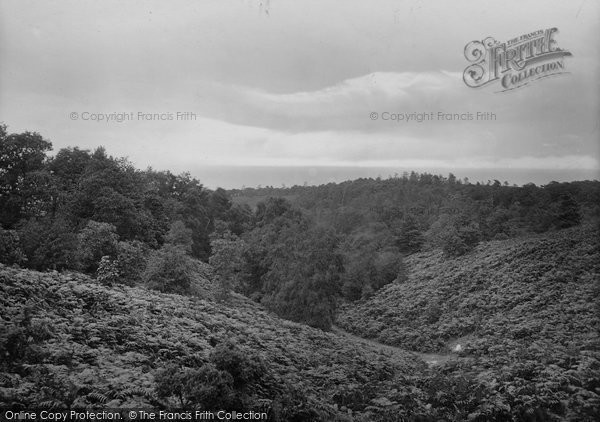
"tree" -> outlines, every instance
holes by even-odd
[[[391,283],[397,278],[402,262],[402,257],[399,249],[395,246],[396,240],[384,224],[379,223],[364,227],[347,237],[340,245],[339,249],[343,258],[344,270],[341,276],[341,287],[343,296],[350,300],[357,300],[366,295],[373,293],[385,285]]]
[[[28,187],[32,174],[43,169],[47,151],[51,150],[52,144],[37,133],[27,132],[19,134],[7,134],[7,125],[0,125],[0,225],[8,229],[13,228],[22,217],[23,213],[32,194]]]
[[[252,218],[252,211],[250,207],[246,204],[233,204],[226,214],[224,219],[227,223],[228,227],[232,234],[239,236],[243,233],[251,228]]]
[[[557,209],[555,215],[556,215],[555,224],[556,228],[562,229],[578,225],[581,221],[581,216],[578,203],[575,200],[571,194],[562,194],[559,200]]]
[[[67,208],[67,213],[77,222],[90,220],[111,224],[115,227],[117,234],[124,240],[146,240],[148,236],[145,229],[148,225],[148,213],[143,212],[141,198],[142,184],[143,180],[136,172],[132,165],[124,159],[116,159],[108,156],[103,148],[97,148],[92,155],[83,172],[78,179],[76,188],[69,197]]]
[[[64,148],[59,150],[55,157],[49,159],[47,167],[48,171],[52,173],[61,189],[64,193],[73,191],[77,184],[80,178],[83,174],[91,159],[91,153],[87,150],[81,150],[77,147],[73,148]]]
[[[187,253],[191,253],[193,241],[192,236],[192,230],[186,227],[182,221],[178,220],[173,223],[165,239],[166,243],[179,247]]]
[[[41,218],[31,218],[21,223],[18,229],[18,233],[22,249],[27,257],[27,266],[40,271],[48,269],[54,269],[58,270],[67,269],[79,269],[79,265],[80,247],[78,237],[69,221],[63,218],[54,218],[45,217]]]
[[[426,236],[431,246],[440,247],[446,256],[454,257],[462,255],[473,249],[478,243],[481,237],[478,225],[474,222],[470,221],[470,217],[466,214],[451,216],[443,213],[427,232]]]
[[[119,274],[121,283],[122,282],[129,285],[134,285],[141,281],[143,273],[146,267],[147,262],[148,246],[140,241],[134,240],[135,241],[122,242],[124,241],[118,242],[117,249],[117,270]]]
[[[15,264],[20,265],[24,264],[28,259],[22,250],[20,244],[20,239],[16,230],[4,230],[0,225],[0,263],[11,265]]]
[[[336,252],[338,240],[332,231],[314,227],[299,230],[299,226],[292,226],[282,232],[272,254],[272,261],[269,269],[263,277],[263,303],[282,317],[323,329],[329,329],[333,321],[336,307],[336,299],[340,292],[339,279],[343,269],[341,256]]]
[[[81,231],[78,236],[79,242],[79,259],[81,266],[84,271],[92,273],[96,271],[103,256],[108,256],[114,258],[117,256],[118,244],[119,236],[117,235],[115,226],[107,223],[98,222],[91,220],[87,224]]]
[[[186,294],[190,292],[194,274],[193,262],[183,249],[174,245],[166,244],[159,250],[152,253],[148,261],[148,264],[143,274],[142,279],[149,288],[166,293]]]
[[[423,234],[419,226],[416,218],[411,215],[409,215],[401,222],[398,231],[397,243],[400,251],[408,254],[416,252],[420,250],[424,242]]]
[[[211,243],[211,255],[209,259],[209,263],[213,268],[216,276],[217,292],[217,298],[220,300],[227,300],[231,290],[239,290],[239,275],[243,267],[243,253],[245,246],[244,242],[236,236],[227,231],[219,237],[214,237]]]

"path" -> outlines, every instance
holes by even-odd
[[[372,347],[392,353],[397,353],[401,352],[405,354],[411,353],[419,357],[430,366],[439,365],[451,360],[459,357],[454,354],[442,354],[422,353],[410,351],[399,347],[384,344],[371,339],[362,338],[347,331],[338,326],[334,325],[332,327],[332,332],[336,334],[347,338],[354,342],[357,342],[368,345]]]

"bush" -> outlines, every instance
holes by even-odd
[[[192,260],[186,253],[184,249],[172,245],[166,244],[159,250],[154,252],[151,256],[142,277],[143,281],[149,288],[166,293],[171,293],[186,294],[190,292],[194,269]]]
[[[219,370],[227,371],[233,378],[235,388],[243,388],[250,384],[257,382],[263,377],[266,372],[266,367],[258,355],[250,354],[240,349],[230,342],[226,342],[218,345],[213,350],[210,356],[210,360],[215,366]]]
[[[23,310],[22,314],[13,321],[6,324],[0,325],[0,354],[3,358],[0,362],[0,369],[15,365],[22,363],[41,363],[47,352],[45,348],[41,347],[41,343],[51,338],[52,334],[50,326],[44,321],[36,320],[33,319],[33,306],[27,305]]]
[[[199,368],[181,368],[175,365],[169,365],[159,372],[156,377],[157,381],[156,391],[159,398],[168,400],[182,406],[194,406],[201,405],[203,409],[247,408],[251,401],[251,393],[248,387],[259,382],[266,373],[266,367],[258,355],[241,349],[231,342],[227,341],[218,345],[210,354],[210,362],[202,364]]]
[[[90,220],[84,229],[82,229],[78,236],[79,242],[79,260],[83,271],[92,273],[96,271],[103,256],[116,257],[117,251],[118,236],[114,225]]]
[[[100,262],[96,273],[97,275],[97,280],[101,283],[107,285],[111,285],[119,281],[119,273],[117,263],[108,256],[103,256]]]
[[[212,364],[205,364],[198,368],[179,368],[175,365],[170,365],[159,371],[155,377],[157,381],[156,390],[157,395],[160,399],[171,401],[175,400],[182,407],[201,405],[204,410],[222,409],[231,407],[233,396],[233,378],[228,372],[219,370]]]
[[[119,242],[117,246],[117,267],[120,277],[121,282],[130,285],[134,285],[142,280],[142,276],[147,264],[146,259],[148,248],[141,241],[133,241],[129,242]]]

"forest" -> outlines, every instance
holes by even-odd
[[[131,404],[134,397],[143,405],[156,407],[267,408],[275,420],[591,420],[597,414],[599,401],[598,320],[587,300],[568,311],[584,294],[598,300],[597,227],[600,220],[600,182],[596,180],[517,186],[498,180],[473,182],[455,177],[414,172],[314,186],[209,189],[190,174],[137,168],[126,158],[113,156],[101,146],[92,151],[71,147],[52,152],[52,143],[36,132],[9,133],[7,125],[0,125],[0,253],[3,310],[0,331],[0,352],[6,358],[0,369],[0,405],[46,404],[61,407]],[[331,330],[338,329],[408,351],[390,357],[354,344],[350,353]],[[458,338],[464,339],[460,359],[430,369],[410,353],[441,353]],[[100,355],[112,365],[102,377],[96,373],[83,388],[56,368],[93,367]],[[147,322],[169,313],[172,342],[166,341]],[[119,366],[128,368],[130,381],[108,382]],[[555,318],[559,331],[532,316],[542,310]],[[515,350],[519,351],[510,375],[497,372]],[[296,339],[298,350],[284,352],[277,336]],[[128,296],[135,302],[143,321],[124,311]],[[164,302],[187,311],[168,311],[152,304]],[[373,396],[360,396],[361,385],[371,385]],[[541,357],[543,350],[554,351],[550,338],[564,348]],[[526,339],[537,341],[535,351],[521,346]],[[60,345],[61,334],[74,347],[70,352]],[[487,382],[480,381],[473,367],[489,374]],[[278,350],[258,351],[262,340]],[[569,400],[572,385],[577,386],[578,401]],[[294,382],[301,382],[309,393],[296,391]],[[34,393],[30,386],[41,383],[46,388]],[[126,390],[127,383],[138,384],[137,390]],[[320,353],[314,342],[330,348]],[[548,267],[548,258],[563,264]],[[532,299],[523,309],[522,296]],[[186,339],[185,326],[195,335]],[[311,358],[322,366],[310,368]],[[477,385],[483,395],[473,397]]]
[[[231,289],[254,299],[282,317],[324,329],[331,327],[338,302],[363,299],[392,281],[407,277],[402,256],[438,247],[448,256],[459,256],[471,250],[481,241],[505,239],[571,227],[600,217],[600,182],[590,181],[516,187],[497,180],[474,184],[454,177],[411,172],[384,179],[365,179],[311,187],[262,188],[226,191],[208,189],[189,174],[174,175],[168,171],[138,170],[127,159],[111,157],[101,146],[93,151],[68,148],[48,156],[53,144],[36,133],[8,134],[6,126],[0,127],[0,225],[0,262],[37,270],[75,270],[132,285],[140,283],[163,292],[189,293],[195,259],[212,264],[224,294]]]

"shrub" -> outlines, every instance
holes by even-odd
[[[266,372],[266,367],[260,357],[256,355],[240,349],[230,342],[225,342],[220,344],[211,352],[210,359],[217,369],[227,371],[233,378],[235,388],[243,388],[249,384],[257,382],[261,379]]]
[[[119,281],[119,275],[118,266],[116,261],[112,260],[107,256],[103,256],[100,262],[96,273],[97,275],[97,279],[101,284],[111,285]]]
[[[178,402],[177,404],[183,406],[195,406],[200,405],[205,409],[241,408],[249,405],[251,396],[247,387],[260,381],[266,372],[266,367],[258,355],[239,349],[233,342],[228,341],[218,345],[210,354],[210,362],[202,364],[199,368],[181,368],[175,365],[170,365],[159,371],[156,377],[157,381],[156,391],[159,398]]]
[[[193,264],[192,260],[185,252],[182,248],[167,244],[159,250],[154,252],[151,256],[142,277],[143,281],[149,288],[157,290],[161,292],[170,293],[186,294],[190,292],[191,285],[193,278]]]
[[[141,241],[133,241],[129,242],[119,242],[117,246],[117,267],[120,277],[121,282],[130,285],[134,285],[141,281],[143,273],[147,265],[146,258],[148,249]]]
[[[117,248],[118,236],[114,225],[90,220],[84,229],[82,229],[78,236],[79,242],[79,258],[83,271],[94,273],[96,271],[103,256],[115,257],[117,253]]]
[[[39,344],[53,337],[50,326],[43,320],[34,320],[33,315],[33,306],[27,305],[23,310],[22,314],[12,322],[0,325],[0,356],[2,356],[0,368],[7,366],[17,365],[23,362],[30,363],[40,363],[48,352]]]
[[[181,407],[200,405],[205,409],[229,408],[231,404],[233,395],[233,378],[228,372],[219,370],[212,364],[205,364],[198,368],[179,368],[175,365],[169,365],[157,373],[155,377],[157,381],[156,390],[157,396],[164,400],[177,401]]]

